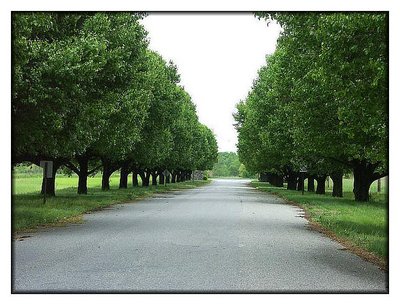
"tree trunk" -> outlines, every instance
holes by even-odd
[[[287,177],[287,189],[290,190],[296,190],[297,182],[297,176],[294,172],[290,172]]]
[[[268,173],[264,172],[261,172],[259,175],[259,181],[262,182],[268,182]]]
[[[87,194],[87,185],[88,169],[88,165],[89,161],[87,157],[83,156],[84,157],[77,157],[77,159],[79,166],[79,171],[78,190],[78,194]]]
[[[175,171],[176,170],[172,171],[171,176],[171,183],[176,183],[176,176],[177,176]]]
[[[137,187],[138,185],[138,179],[137,175],[138,175],[136,171],[132,171],[132,185],[133,187]]]
[[[156,186],[157,184],[157,176],[158,176],[156,172],[157,171],[152,171],[154,172],[151,172],[152,181],[152,185]]]
[[[110,162],[106,160],[102,160],[103,165],[102,184],[102,190],[105,191],[109,190],[110,188],[110,177],[113,172],[111,168],[111,166]]]
[[[370,164],[364,160],[362,161],[353,161],[354,186],[353,191],[356,201],[369,201],[369,190],[372,182],[381,177],[378,175],[374,175],[374,172],[377,166],[376,164]]]
[[[269,180],[271,185],[278,187],[283,187],[283,176],[281,175],[275,174],[271,174]]]
[[[181,182],[181,173],[182,172],[178,171],[176,173],[176,182],[179,182],[177,183]]]
[[[343,197],[343,171],[336,171],[338,172],[334,172],[330,175],[333,182],[333,186],[332,195],[334,197]]]
[[[317,176],[316,177],[317,185],[316,194],[325,194],[325,183],[327,175],[319,175]]]
[[[171,183],[171,175],[167,175],[166,178],[166,182],[167,184]]]
[[[41,193],[42,195],[44,194],[45,182],[46,180],[46,196],[51,197],[55,196],[55,183],[56,173],[59,168],[61,165],[62,164],[56,161],[53,161],[53,173],[52,178],[46,178],[48,179],[43,178],[42,181]]]
[[[308,176],[308,186],[307,191],[310,192],[315,192],[315,181],[314,176]]]
[[[139,174],[141,178],[142,182],[142,187],[147,187],[149,186],[150,174],[148,172],[144,171],[140,171]]]
[[[278,187],[283,187],[283,175],[281,175],[275,174],[274,179],[274,185]]]
[[[164,185],[165,183],[165,177],[163,173],[160,173],[159,176],[159,184]]]
[[[127,165],[123,165],[121,168],[120,173],[120,179],[119,188],[122,189],[127,189],[128,185],[129,167]]]

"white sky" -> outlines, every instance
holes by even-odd
[[[181,76],[181,84],[191,96],[193,101],[197,106],[197,111],[200,121],[212,129],[216,135],[220,151],[236,151],[237,135],[233,125],[234,121],[232,115],[235,110],[235,106],[241,99],[245,99],[259,68],[265,64],[265,56],[274,52],[277,38],[279,34],[280,28],[277,24],[270,24],[267,28],[267,22],[256,18],[250,13],[151,13],[142,22],[149,33],[150,43],[150,48],[161,54],[167,61],[171,59],[178,66],[178,70]]]

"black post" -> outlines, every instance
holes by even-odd
[[[46,161],[44,164],[44,181],[45,179],[44,188],[44,193],[43,204],[47,203],[46,202],[47,185],[47,167],[48,163]]]

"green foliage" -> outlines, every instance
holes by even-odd
[[[282,36],[279,43],[289,51],[287,59],[294,58],[298,71],[302,71],[302,76],[297,77],[292,91],[294,111],[296,114],[294,124],[300,126],[293,131],[293,137],[305,151],[318,151],[321,155],[340,158],[346,161],[355,159],[360,160],[367,160],[371,163],[382,162],[386,168],[388,114],[387,109],[388,90],[387,75],[388,64],[387,51],[387,23],[385,14],[360,13],[356,14],[334,14],[307,14],[303,15],[279,14],[274,17],[284,26],[288,33]],[[313,30],[304,32],[305,25]],[[301,140],[312,138],[313,142]]]
[[[258,13],[258,17],[277,21],[284,30],[279,38],[275,53],[267,57],[267,64],[259,70],[258,76],[245,101],[240,102],[234,115],[238,132],[238,151],[240,160],[249,169],[261,172],[265,171],[285,174],[288,171],[297,171],[306,165],[310,174],[320,175],[352,169],[358,173],[356,177],[355,192],[360,195],[362,189],[368,191],[369,184],[387,172],[388,126],[388,98],[387,15],[383,13]],[[364,182],[358,177],[367,177]]]
[[[137,138],[140,127],[140,120],[144,115],[146,101],[145,94],[133,86],[140,72],[147,43],[144,29],[139,25],[137,16],[130,14],[103,13],[89,14],[35,13],[15,13],[13,17],[13,53],[14,57],[13,82],[13,124],[14,136],[16,140],[13,153],[14,157],[36,155],[56,157],[70,157],[76,154],[82,154],[102,137],[118,134],[120,128],[109,128],[111,124],[116,125],[119,115],[128,113],[137,124],[128,126],[130,131],[125,137]],[[108,148],[101,143],[103,149]],[[113,144],[113,140],[106,143]]]
[[[111,173],[121,167],[129,165],[128,169],[148,171],[159,171],[166,168],[186,171],[211,168],[216,159],[216,140],[212,132],[205,126],[199,123],[195,107],[189,95],[178,83],[180,79],[177,68],[172,61],[167,63],[159,54],[148,49],[147,33],[139,21],[145,15],[132,13],[112,12],[88,13],[34,13],[14,13],[12,17],[13,50],[12,91],[12,111],[13,137],[12,158],[14,164],[25,161],[36,162],[44,159],[57,160],[58,164],[65,165],[85,179],[87,174],[94,173],[101,166]],[[89,161],[89,171],[85,168]]]
[[[212,172],[213,176],[218,177],[235,177],[239,176],[239,172],[240,162],[237,153],[233,152],[219,152],[218,155],[218,160],[216,164],[215,163]]]
[[[239,177],[244,178],[255,178],[255,174],[248,171],[245,166],[244,164],[240,164],[239,169]]]

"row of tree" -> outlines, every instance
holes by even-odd
[[[60,167],[65,167],[79,175],[78,194],[87,194],[87,177],[102,170],[102,190],[109,190],[109,178],[113,172],[120,170],[120,188],[127,188],[128,174],[132,173],[133,184],[137,186],[139,174],[144,186],[148,186],[151,175],[153,184],[164,183],[163,170],[168,169],[172,174],[171,182],[188,180],[193,169],[211,169],[217,157],[217,145],[215,137],[210,129],[198,121],[195,107],[188,93],[179,85],[180,77],[173,62],[166,63],[160,55],[148,48],[147,32],[139,22],[145,15],[134,13],[14,13],[12,17],[12,85],[12,163],[29,162],[39,164],[40,160],[53,160],[53,176]],[[47,191],[50,196],[55,194],[55,179],[48,179]]]
[[[333,183],[333,196],[342,196],[342,179],[344,171],[352,171],[354,176],[354,194],[357,201],[369,201],[369,188],[373,181],[388,174],[388,15],[383,13],[257,13],[257,17],[277,21],[283,29],[278,40],[276,51],[271,56],[267,56],[267,64],[259,70],[258,76],[245,101],[240,102],[234,115],[239,136],[238,151],[241,162],[245,164],[248,169],[261,172],[260,177],[282,187],[285,179],[288,189],[302,188],[305,178],[309,179],[309,190],[314,191],[314,178],[317,182],[317,193],[325,193],[325,182],[327,175],[331,176]],[[307,169],[307,174],[301,173]]]

